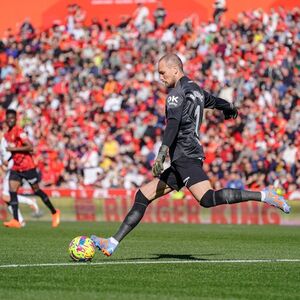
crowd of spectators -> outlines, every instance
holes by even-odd
[[[166,90],[159,82],[156,66],[157,60],[164,54],[171,51],[177,53],[183,61],[186,73],[206,90],[235,103],[239,108],[238,119],[225,121],[219,111],[207,111],[201,130],[201,137],[206,155],[204,167],[214,187],[261,188],[271,184],[287,193],[300,188],[300,83],[299,79],[300,63],[300,8],[287,11],[281,8],[267,12],[260,10],[240,13],[235,21],[225,22],[201,22],[195,16],[185,19],[180,23],[166,24],[167,13],[160,4],[153,16],[145,5],[140,4],[132,15],[123,17],[119,24],[113,25],[107,20],[92,19],[89,23],[83,9],[76,4],[69,6],[66,19],[56,23],[50,28],[40,31],[33,27],[28,19],[24,22],[17,35],[8,30],[0,43],[0,101],[2,108],[0,112],[0,121],[4,120],[5,109],[12,108],[18,111],[20,120],[35,145],[35,156],[42,175],[42,185],[51,187],[57,186],[73,188],[84,186],[107,188],[123,187],[127,189],[133,188],[152,178],[151,166],[159,147],[165,123],[164,115]]]

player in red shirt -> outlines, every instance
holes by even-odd
[[[9,204],[13,210],[13,219],[7,222],[4,222],[4,226],[8,227],[21,228],[21,225],[18,219],[18,207],[17,192],[24,178],[30,185],[33,190],[35,195],[39,196],[52,213],[52,227],[57,227],[60,222],[60,211],[54,208],[48,197],[44,191],[40,189],[38,182],[38,175],[35,164],[32,157],[33,147],[26,134],[21,127],[16,125],[17,119],[17,114],[15,110],[9,109],[6,112],[6,122],[8,126],[8,130],[5,134],[5,138],[8,144],[7,151],[11,152],[14,163],[13,167],[12,167],[9,179],[9,186],[10,200]]]

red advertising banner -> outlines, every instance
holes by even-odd
[[[159,2],[156,0],[90,0],[90,3],[93,5],[113,5],[113,4],[117,5],[121,5],[136,4],[141,3],[146,4],[155,3]]]
[[[143,219],[144,223],[173,223],[214,224],[248,224],[265,225],[269,224],[286,225],[300,225],[300,201],[294,200],[288,202],[292,207],[292,213],[288,215],[273,207],[266,204],[251,201],[232,205],[224,205],[212,208],[202,208],[189,192],[185,191],[180,197],[176,197],[172,193],[161,198],[153,202],[149,206]],[[131,207],[134,200],[135,190],[113,189],[79,189],[75,190],[65,189],[45,189],[45,191],[55,202],[62,211],[63,219],[70,221],[94,221],[121,222],[124,218]],[[6,210],[6,205],[0,203],[0,219],[4,219],[7,217]],[[32,192],[23,188],[21,192],[25,194]]]
[[[180,200],[174,200],[169,197],[164,197],[148,206],[143,222],[148,223],[182,223],[205,224],[254,224],[258,225],[273,224],[288,224],[288,222],[284,222],[281,212],[276,208],[255,202],[247,202],[234,205],[220,206],[210,209],[201,207],[195,200],[190,197],[186,197]],[[117,198],[109,198],[104,201],[103,206],[104,221],[119,222],[123,220],[131,206],[131,201],[125,198],[115,199]]]

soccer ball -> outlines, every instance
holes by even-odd
[[[91,261],[95,254],[95,247],[94,243],[89,237],[85,236],[78,236],[71,241],[69,247],[69,252],[70,256],[74,261],[79,262],[84,262]]]

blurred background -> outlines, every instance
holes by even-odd
[[[152,179],[151,167],[160,145],[165,122],[164,113],[166,90],[159,82],[156,67],[157,60],[166,52],[175,52],[181,57],[187,74],[206,90],[239,106],[239,118],[225,121],[219,111],[207,111],[201,132],[206,158],[204,167],[215,189],[223,187],[261,189],[273,184],[278,192],[295,202],[300,199],[300,80],[300,10],[298,1],[269,0],[261,1],[208,1],[198,0],[174,1],[94,0],[69,1],[61,0],[1,1],[0,20],[0,122],[4,121],[6,108],[18,110],[20,124],[24,127],[34,144],[36,161],[41,177],[41,186],[64,209],[66,221],[75,219],[120,221],[130,205],[132,194],[137,187]],[[184,191],[166,198],[149,213],[148,221],[158,222],[233,223],[253,223],[300,224],[297,214],[284,218],[280,213],[250,204],[205,212],[188,201],[190,195]],[[6,218],[6,209],[3,205],[2,218]],[[23,193],[30,192],[25,185]]]

